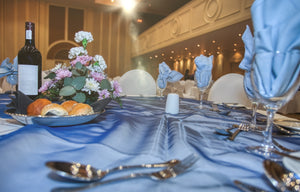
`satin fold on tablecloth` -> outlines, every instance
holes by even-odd
[[[226,116],[222,115],[215,111],[207,110],[202,111],[197,108],[198,102],[194,100],[184,99],[180,100],[180,113],[176,115],[164,114],[164,102],[158,98],[123,97],[123,109],[114,100],[107,106],[106,111],[90,123],[67,127],[51,127],[36,125],[27,125],[12,133],[0,137],[0,175],[2,179],[0,191],[18,191],[22,189],[33,192],[42,190],[49,191],[57,187],[74,187],[82,184],[64,182],[53,174],[45,165],[46,161],[54,160],[65,161],[73,161],[92,165],[97,168],[106,169],[121,165],[151,163],[165,161],[175,158],[182,159],[192,153],[198,154],[200,158],[190,171],[175,178],[164,181],[154,181],[150,179],[137,179],[100,186],[86,191],[151,191],[155,192],[166,191],[215,191],[239,191],[233,184],[234,179],[243,179],[261,186],[266,189],[271,189],[263,175],[262,158],[248,153],[244,150],[247,145],[255,145],[263,139],[259,133],[241,133],[234,142],[228,141],[225,136],[216,135],[213,131],[230,127],[234,124],[248,120],[251,116],[251,110],[244,108],[230,108],[224,105],[219,106],[220,110],[231,110],[230,114]],[[119,175],[115,174],[104,179],[110,179]],[[292,141],[291,145],[296,145],[298,142]],[[209,109],[211,103],[205,102]],[[130,171],[125,171],[122,175],[130,173]]]

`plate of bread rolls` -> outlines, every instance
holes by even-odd
[[[94,119],[102,113],[104,112],[104,109],[99,112],[95,112],[90,104],[80,103],[72,100],[68,100],[61,103],[55,103],[45,98],[41,98],[34,101],[27,106],[27,114],[16,113],[16,109],[6,109],[5,113],[11,116],[18,121],[24,124],[37,124],[51,126],[68,126],[86,123]]]

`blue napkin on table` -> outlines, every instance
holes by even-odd
[[[0,68],[0,78],[6,76],[8,77],[6,79],[8,83],[12,85],[16,85],[17,83],[17,74],[18,60],[17,56],[16,56],[13,61],[13,63],[10,63],[9,60],[11,59],[7,58],[2,61]]]
[[[245,91],[250,98],[255,99],[255,95],[253,91],[253,87],[251,83],[251,68],[253,59],[254,51],[254,39],[252,35],[251,31],[248,25],[247,25],[245,30],[242,36],[242,39],[244,43],[245,50],[244,57],[240,64],[239,63],[239,68],[245,71],[244,78],[244,85]]]
[[[255,59],[253,65],[255,74],[258,75],[258,89],[261,94],[268,98],[272,97],[281,96],[286,93],[296,80],[300,71],[300,34],[300,0],[257,0],[252,4],[251,11],[254,29]]]
[[[174,70],[171,70],[168,65],[164,62],[163,62],[159,64],[159,73],[157,81],[158,87],[162,89],[166,88],[167,84],[167,82],[175,82],[180,80],[183,76],[182,74]]]
[[[197,56],[194,60],[195,65],[196,63],[196,67],[195,78],[197,82],[197,87],[201,88],[204,87],[208,86],[211,79],[211,73],[213,65],[212,63],[213,61],[213,55],[212,55],[209,57],[203,56],[205,55],[199,55],[201,56]]]

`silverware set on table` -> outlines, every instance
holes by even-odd
[[[300,176],[293,172],[288,169],[281,163],[266,159],[263,163],[264,171],[265,169],[265,174],[271,184],[275,187],[277,191],[285,192],[286,191],[296,192],[300,192]],[[226,136],[228,140],[233,141],[237,136],[240,132],[245,131],[245,132],[250,131],[263,131],[252,128],[251,128],[249,124],[241,123],[239,125],[235,125],[235,123],[232,127],[225,129],[217,129],[215,132],[216,134]],[[300,157],[290,154],[292,152],[296,152],[296,150],[290,149],[280,144],[273,137],[272,141],[276,148],[272,150],[272,152],[283,157],[287,157],[300,162]],[[257,186],[239,180],[235,180],[234,183],[238,188],[245,192],[267,192],[267,191]],[[292,136],[299,135],[300,137],[300,132],[293,131],[280,126],[275,124],[275,125],[280,133],[286,136]],[[233,129],[237,129],[233,131]]]
[[[76,181],[85,182],[89,183],[80,186],[75,187],[57,188],[51,191],[61,191],[59,192],[67,191],[80,191],[92,188],[101,185],[113,182],[142,177],[151,179],[156,180],[165,180],[170,178],[175,177],[188,171],[196,162],[200,158],[196,155],[192,154],[181,160],[174,159],[163,163],[147,164],[136,165],[120,166],[111,169],[105,170],[96,169],[90,165],[84,165],[79,163],[59,162],[55,161],[47,162],[46,165],[48,167],[54,172],[58,175],[65,178]],[[128,175],[115,178],[103,181],[102,180],[105,176],[111,173],[115,172],[129,169],[148,168],[161,168],[164,167],[164,169],[152,172],[134,172]]]

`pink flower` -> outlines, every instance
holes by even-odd
[[[118,81],[113,81],[113,87],[116,92],[120,94],[121,92],[122,94],[122,88]]]
[[[47,81],[40,87],[39,92],[43,92],[42,93],[48,90],[48,88],[52,85],[53,81]]]
[[[90,74],[92,78],[93,78],[97,81],[100,82],[104,79],[105,79],[105,75],[101,73],[95,72],[91,72]]]
[[[56,72],[56,78],[54,79],[60,80],[66,77],[71,77],[72,76],[72,72],[67,69],[58,69]]]
[[[102,90],[98,92],[99,96],[98,98],[100,99],[104,99],[110,97],[110,94],[108,90],[107,89],[103,89],[105,90]]]
[[[76,59],[75,58],[72,62],[71,60],[71,65],[74,66],[75,66],[77,62],[79,62],[83,65],[88,66],[90,61],[94,58],[93,57],[86,55],[82,56],[77,56]]]

